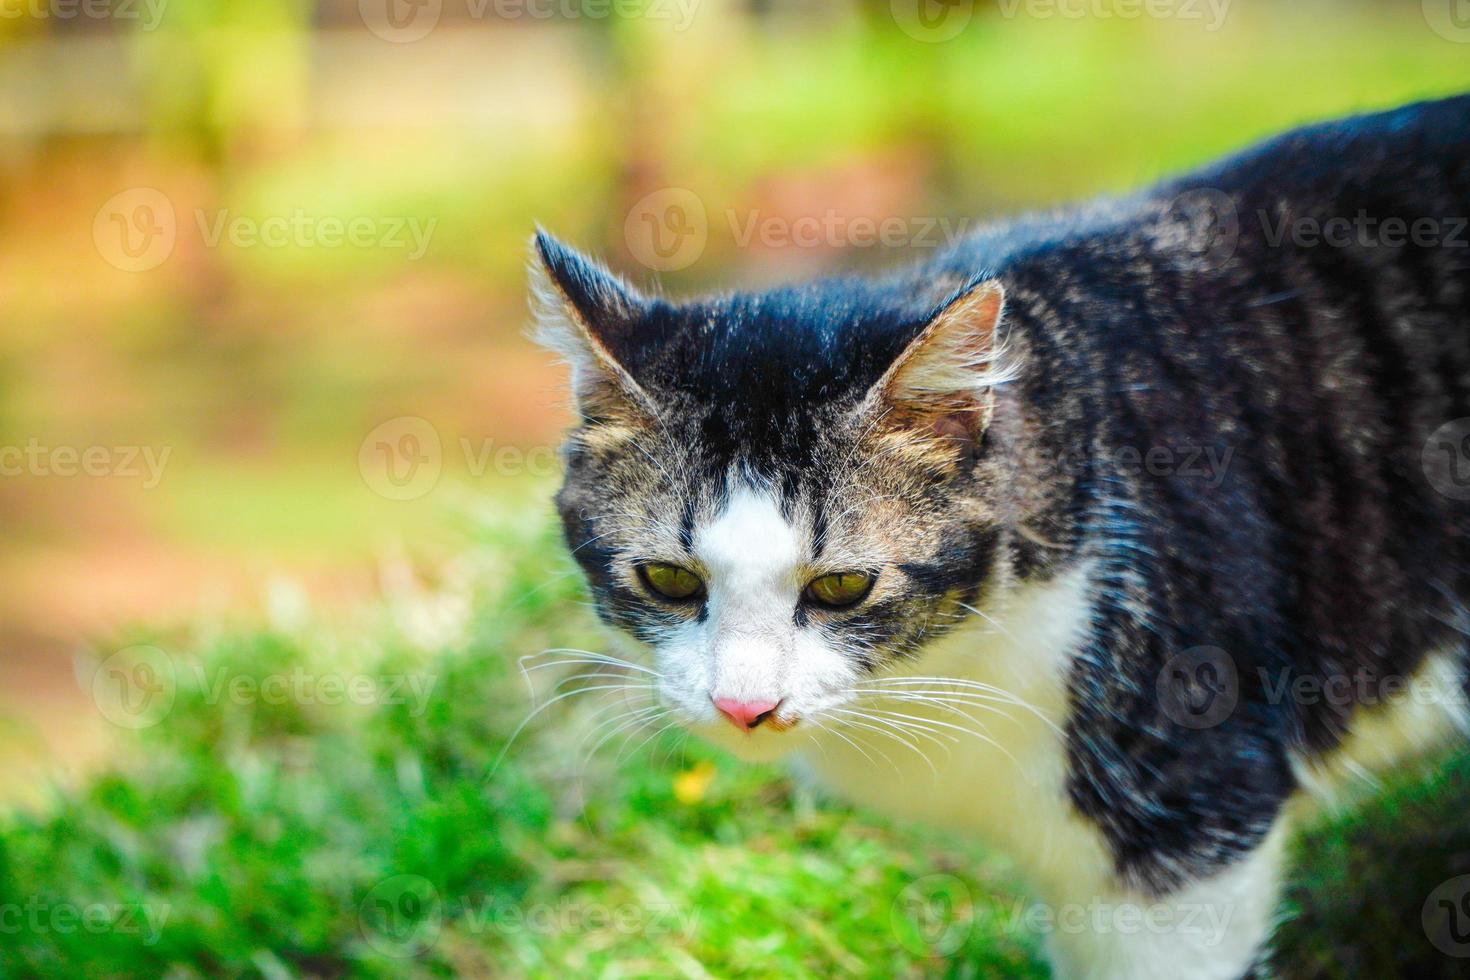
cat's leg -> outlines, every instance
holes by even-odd
[[[1210,876],[1187,884],[1168,895],[1150,897],[1124,887],[1096,889],[1101,894],[1081,894],[1091,888],[1071,889],[1064,886],[1029,926],[1044,932],[1049,956],[1057,980],[1238,980],[1261,977],[1269,941],[1276,920],[1285,835],[1280,819],[1274,831],[1252,852]]]

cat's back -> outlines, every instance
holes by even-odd
[[[1311,231],[1333,219],[1362,219],[1359,224],[1379,224],[1390,217],[1422,221],[1418,243],[1430,240],[1425,220],[1441,223],[1448,232],[1470,209],[1470,94],[1298,127],[1131,195],[1113,197],[985,225],[934,260],[930,268],[1022,274],[1034,268],[1106,276],[1116,266],[1141,259],[1168,262],[1187,272],[1205,273],[1225,271],[1237,255],[1248,261],[1258,248],[1309,247],[1322,236]],[[1280,218],[1284,213],[1301,227],[1282,227]],[[1397,220],[1390,225],[1388,244],[1396,242]]]
[[[1123,472],[1109,490],[1129,498],[1152,555],[1145,568],[1161,620],[1192,625],[1189,642],[1224,645],[1261,672],[1285,669],[1320,681],[1359,676],[1373,686],[1416,675],[1444,654],[1454,677],[1465,678],[1465,630],[1470,584],[1470,321],[1470,97],[1463,96],[1294,130],[1105,209],[1109,222],[1040,238],[997,259],[997,269],[1013,299],[1011,318],[1033,360],[1028,398],[1073,414],[1056,424],[1105,430],[1106,456],[1203,447],[1225,463],[1200,478],[1138,466]],[[1296,705],[1291,725],[1318,751],[1338,742],[1359,699]]]
[[[1345,197],[1408,197],[1470,186],[1470,93],[1304,126],[1271,138],[1175,180],[1162,183],[1153,194],[1167,197],[1192,187],[1212,187],[1248,202],[1288,199],[1312,200],[1340,206]],[[1465,198],[1456,201],[1463,209]]]

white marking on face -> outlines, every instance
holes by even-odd
[[[732,494],[726,507],[713,522],[695,531],[693,552],[709,573],[720,594],[711,593],[711,617],[722,616],[733,625],[758,626],[766,624],[774,607],[788,603],[793,614],[799,591],[798,572],[806,549],[770,494],[742,488]]]
[[[786,518],[772,493],[740,484],[714,519],[694,530],[692,551],[706,578],[707,610],[703,622],[690,622],[657,646],[661,669],[666,679],[664,693],[695,721],[703,723],[701,733],[748,756],[768,757],[790,747],[788,738],[764,725],[747,735],[717,717],[711,699],[781,702],[780,718],[799,718],[841,700],[857,674],[851,659],[812,626],[798,627],[796,616],[811,548],[808,534]]]

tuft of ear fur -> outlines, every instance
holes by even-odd
[[[647,300],[620,279],[538,228],[533,238],[529,277],[533,324],[532,339],[558,355],[570,366],[573,391],[584,418],[600,418],[635,411],[653,411],[652,400],[614,353],[637,323]]]
[[[1006,379],[999,362],[1001,350],[997,335],[1004,306],[1004,291],[998,281],[990,280],[972,286],[949,301],[922,331],[907,346],[869,394],[869,404],[903,422],[931,423],[942,435],[977,434],[987,424],[993,402],[992,387]]]

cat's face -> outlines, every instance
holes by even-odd
[[[955,288],[938,304],[917,296],[913,305],[857,283],[680,306],[644,298],[552,240],[537,237],[538,315],[542,339],[568,359],[583,420],[568,438],[566,479],[557,499],[568,546],[585,571],[601,617],[652,648],[659,697],[687,726],[749,758],[771,758],[788,751],[825,720],[838,722],[859,686],[959,622],[1004,572],[993,488],[999,479],[986,448],[1001,292],[994,283]]]

